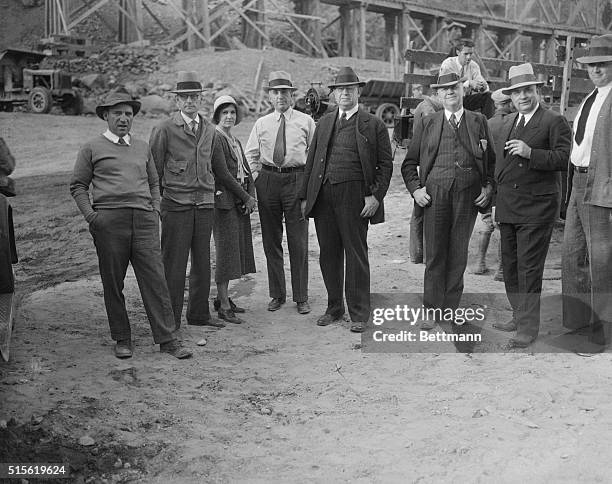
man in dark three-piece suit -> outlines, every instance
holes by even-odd
[[[559,170],[566,170],[571,146],[571,132],[568,124],[563,116],[540,106],[539,83],[535,77],[531,63],[510,67],[509,74],[510,86],[501,92],[510,95],[518,112],[507,116],[497,141],[496,152],[505,154],[497,162],[495,172],[497,186],[496,217],[500,230],[504,279],[507,295],[513,310],[513,318],[510,322],[493,324],[496,328],[508,331],[516,331],[515,337],[510,340],[510,346],[525,347],[532,343],[538,335],[540,319],[540,296],[545,261],[559,204]]]
[[[383,199],[387,191],[392,173],[392,154],[388,131],[381,120],[358,107],[358,100],[363,84],[350,67],[340,68],[334,84],[329,86],[335,96],[338,108],[322,117],[315,131],[314,138],[308,152],[302,187],[299,193],[303,217],[314,217],[320,251],[320,267],[328,295],[328,308],[316,324],[325,326],[341,318],[344,314],[343,293],[342,287],[344,282],[346,301],[352,322],[351,332],[363,332],[370,315],[370,277],[367,240],[368,224],[384,222]],[[346,276],[343,268],[346,257]]]
[[[423,303],[426,308],[441,309],[457,309],[463,292],[463,276],[467,263],[469,242],[478,211],[486,209],[490,202],[493,192],[493,176],[495,157],[485,116],[462,108],[463,86],[457,73],[451,72],[439,76],[438,83],[433,85],[445,108],[423,118],[416,123],[413,138],[402,165],[402,175],[406,185],[415,200],[415,210],[424,210],[425,261],[424,292]],[[422,329],[434,329],[436,322],[432,319],[427,319],[420,324]]]

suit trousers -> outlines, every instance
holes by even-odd
[[[326,183],[322,186],[312,212],[314,217],[320,251],[320,267],[328,295],[328,305],[326,313],[338,318],[344,314],[343,293],[343,284],[350,318],[355,322],[367,322],[370,315],[370,272],[368,255],[367,236],[369,220],[360,216],[364,203],[365,194],[363,181],[349,181],[337,184]],[[346,278],[344,263],[346,257]]]
[[[517,325],[517,335],[524,335],[530,338],[534,338],[538,336],[540,321],[540,297],[545,261],[551,238],[554,223],[526,223],[522,224],[500,223],[500,236],[505,287],[507,296],[513,310],[513,318]]]
[[[176,328],[180,328],[184,298],[184,293],[188,258],[191,252],[191,266],[189,276],[189,291],[186,318],[188,323],[201,323],[210,321],[209,299],[211,279],[210,256],[210,247],[213,222],[213,208],[197,208],[193,206],[185,210],[177,211],[162,209],[162,233],[161,242],[166,279],[168,284]]]
[[[131,339],[131,330],[123,293],[124,281],[128,265],[131,262],[139,287],[143,303],[152,331],[155,343],[159,344],[173,340],[174,320],[164,273],[159,242],[159,224],[157,212],[134,209],[98,209],[96,217],[90,225],[90,230],[98,254],[99,268],[103,286],[104,298],[112,339],[116,341]]]
[[[410,258],[413,263],[422,263],[424,257],[423,236],[423,210],[416,210],[417,204],[413,199],[413,208],[410,221],[409,240],[409,254]]]
[[[283,232],[283,216],[285,222],[291,274],[292,296],[294,302],[303,302],[308,300],[308,220],[302,220],[300,202],[297,196],[297,192],[303,181],[303,171],[295,171],[284,173],[266,170],[261,170],[255,182],[258,199],[258,208],[260,219],[264,252],[266,256],[270,297],[275,298],[286,299],[286,286],[284,270],[284,257],[282,244]]]
[[[574,329],[591,325],[591,340],[596,343],[607,344],[611,343],[612,307],[612,234],[612,209],[583,203],[588,174],[574,173],[572,190],[567,209],[563,246],[562,290],[563,294],[563,326]]]
[[[467,265],[469,241],[474,227],[478,211],[473,201],[480,192],[480,186],[476,185],[462,190],[457,190],[454,186],[449,190],[434,183],[427,183],[427,190],[433,202],[424,211],[425,258],[426,264],[424,279],[424,291],[423,302],[425,307],[432,308],[447,308],[456,309],[459,305],[464,286],[463,276]]]

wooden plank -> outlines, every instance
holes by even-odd
[[[103,6],[109,2],[109,0],[100,0],[99,2],[88,9],[76,18],[74,19],[68,24],[67,29],[71,30],[77,25],[99,9]]]
[[[242,7],[242,9],[239,8],[233,3],[228,0],[224,0],[227,5],[242,17],[248,24],[252,26],[254,30],[258,32],[264,39],[270,41],[269,37],[242,11],[249,9],[251,5],[258,0],[252,0],[246,5]],[[232,22],[228,23],[218,31],[211,36],[211,40],[220,34],[220,32],[224,30],[230,26]]]
[[[170,32],[166,27],[152,11],[145,1],[143,0],[142,1],[142,5],[145,10],[151,17],[159,27],[163,30],[166,35],[170,35]]]
[[[404,82],[408,84],[420,84],[428,88],[431,84],[435,84],[437,77],[436,75],[420,74],[408,73],[404,73]]]
[[[211,39],[204,36],[192,22],[188,19],[187,15],[173,3],[173,0],[169,0],[167,3],[171,8],[175,10],[185,23],[187,25],[188,29],[192,31],[192,33],[199,37],[207,46],[210,46]]]
[[[293,20],[290,16],[285,16],[286,19],[292,26],[307,42],[313,49],[313,50],[319,54],[321,54],[320,49],[303,31]],[[268,0],[272,5],[276,7],[279,12],[282,12],[279,5],[273,0]],[[311,55],[308,51],[306,55]]]

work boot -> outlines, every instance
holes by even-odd
[[[501,242],[500,242],[498,250],[498,268],[494,276],[494,280],[500,282],[504,282],[503,269],[501,250]]]
[[[488,231],[484,231],[480,233],[480,237],[477,257],[478,257],[477,263],[473,273],[477,275],[481,275],[487,273],[488,269],[486,266],[486,255],[490,241],[492,233]]]

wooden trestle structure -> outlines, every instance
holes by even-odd
[[[449,18],[467,25],[463,35],[474,39],[479,52],[486,57],[533,61],[543,63],[556,63],[557,47],[564,44],[569,35],[579,42],[586,42],[593,35],[609,32],[612,27],[612,5],[610,0],[456,0],[452,2],[435,0],[292,0],[293,12],[281,0],[164,0],[181,20],[182,27],[173,32],[154,14],[153,0],[46,0],[46,36],[69,35],[78,24],[91,16],[98,16],[108,28],[116,32],[118,41],[126,43],[144,39],[143,20],[148,16],[163,30],[170,44],[189,49],[213,46],[231,28],[240,24],[242,35],[241,42],[249,47],[260,48],[270,42],[269,26],[274,22],[283,22],[291,28],[293,36],[282,34],[295,51],[316,56],[338,55],[365,58],[372,49],[366,40],[366,24],[380,16],[384,17],[385,35],[384,46],[379,46],[378,53],[383,52],[384,58],[402,62],[405,48],[439,51],[448,50],[443,21]],[[102,8],[117,10],[118,25],[112,25],[100,15]],[[320,15],[324,5],[329,17],[330,6],[337,7],[337,14],[325,19]],[[331,49],[328,34],[333,30],[337,32]]]

